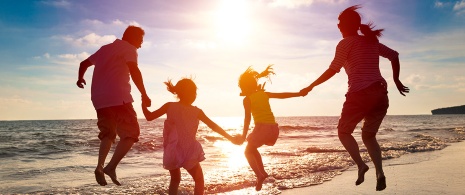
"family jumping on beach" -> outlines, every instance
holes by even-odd
[[[379,38],[383,29],[374,29],[373,23],[362,24],[360,14],[356,11],[362,6],[354,5],[339,13],[337,26],[343,38],[337,45],[334,58],[326,71],[307,87],[297,92],[266,92],[264,83],[259,82],[261,78],[267,78],[274,73],[270,64],[263,72],[258,72],[249,66],[239,77],[238,85],[243,96],[244,120],[242,135],[230,135],[206,115],[202,109],[192,105],[197,98],[197,86],[191,78],[183,78],[174,84],[171,80],[165,82],[168,91],[177,96],[178,101],[166,103],[153,112],[148,110],[152,103],[146,92],[142,75],[138,67],[138,58],[137,49],[141,47],[145,32],[141,27],[130,26],[126,29],[121,39],[117,39],[112,43],[103,46],[88,58],[80,63],[77,86],[82,89],[86,83],[84,75],[88,68],[94,64],[91,91],[91,99],[97,114],[100,144],[97,166],[94,172],[97,183],[103,186],[108,185],[104,176],[109,176],[114,184],[121,185],[116,174],[116,168],[122,159],[139,139],[140,129],[132,102],[130,79],[141,93],[143,115],[149,122],[166,114],[163,131],[163,167],[169,171],[171,178],[169,186],[169,194],[176,194],[181,180],[181,168],[185,168],[195,181],[194,194],[204,194],[204,176],[200,162],[205,160],[203,148],[196,139],[196,135],[200,121],[236,145],[240,145],[247,140],[247,145],[244,152],[246,158],[256,177],[255,190],[260,191],[263,183],[269,175],[266,171],[258,148],[264,145],[273,146],[279,137],[279,128],[269,102],[270,98],[288,98],[305,96],[317,86],[327,81],[343,68],[348,75],[348,87],[337,128],[340,141],[358,167],[358,177],[354,185],[359,185],[364,182],[364,175],[370,169],[362,159],[358,144],[352,134],[357,124],[363,120],[362,131],[362,139],[376,170],[376,192],[386,189],[386,177],[383,171],[381,149],[375,137],[389,107],[387,83],[380,73],[379,55],[391,61],[394,83],[402,96],[409,92],[409,88],[403,85],[399,78],[400,68],[399,53],[379,42]],[[109,162],[106,166],[105,160],[112,146],[115,142],[117,135],[120,139]],[[254,123],[254,129],[248,134],[252,116]]]

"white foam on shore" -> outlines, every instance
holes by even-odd
[[[378,192],[375,191],[376,182],[375,177],[375,170],[370,162],[370,169],[366,174],[364,183],[358,186],[354,184],[357,177],[356,169],[352,168],[341,175],[332,179],[333,180],[322,184],[309,187],[286,190],[282,190],[282,195],[307,194],[319,195],[320,194],[343,194],[347,195],[354,194],[413,194],[464,194],[465,180],[462,179],[465,175],[465,142],[459,142],[453,143],[448,147],[442,150],[437,151],[408,154],[396,159],[384,161],[384,171],[387,178],[387,187],[384,191]]]

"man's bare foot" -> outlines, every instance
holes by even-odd
[[[387,186],[386,185],[386,178],[383,174],[383,176],[377,178],[377,180],[376,191],[380,191],[384,190]]]
[[[107,185],[107,184],[104,173],[102,169],[96,168],[94,172],[96,180],[99,185],[103,186]]]
[[[354,183],[357,185],[359,185],[364,182],[364,177],[365,173],[369,170],[369,168],[366,164],[365,166],[358,170],[358,178],[356,182]]]
[[[115,170],[109,170],[106,166],[103,170],[103,174],[104,173],[110,177],[113,183],[119,186],[121,185],[117,179],[116,172]]]
[[[256,191],[260,191],[262,189],[262,185],[264,181],[269,175],[265,173],[266,174],[259,177],[257,177],[256,186]]]

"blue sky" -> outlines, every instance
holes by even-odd
[[[46,0],[30,1],[4,0],[0,3],[0,69],[0,120],[49,119],[81,119],[96,118],[90,99],[92,68],[84,75],[88,83],[85,89],[79,89],[75,85],[79,63],[103,45],[121,37],[124,30],[128,25],[138,25],[145,29],[146,33],[143,46],[139,51],[139,65],[143,75],[148,93],[153,102],[152,110],[166,102],[176,100],[164,87],[163,82],[170,78],[176,81],[181,78],[192,76],[199,87],[197,101],[193,104],[203,109],[208,116],[243,116],[242,102],[237,85],[238,76],[250,65],[260,71],[268,64],[274,64],[276,74],[265,89],[272,92],[298,91],[309,84],[328,67],[341,36],[336,26],[338,13],[350,5],[361,4],[362,22],[373,21],[377,27],[385,29],[384,36],[379,40],[400,53],[401,67],[401,79],[412,91],[405,98],[397,92],[392,81],[392,72],[389,60],[381,59],[381,71],[389,86],[390,107],[388,113],[392,115],[429,114],[431,109],[465,104],[465,0],[438,1],[434,0],[357,0],[194,0],[139,0],[135,1],[123,0],[100,1],[86,0]],[[347,86],[347,75],[342,71],[329,81],[317,87],[307,97],[270,101],[275,116],[339,116]],[[142,118],[138,91],[133,87],[136,110]]]

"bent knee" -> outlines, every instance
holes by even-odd
[[[338,137],[340,137],[351,136],[352,132],[346,131],[338,131]]]
[[[362,131],[362,140],[366,140],[375,138],[377,133],[375,132]]]

